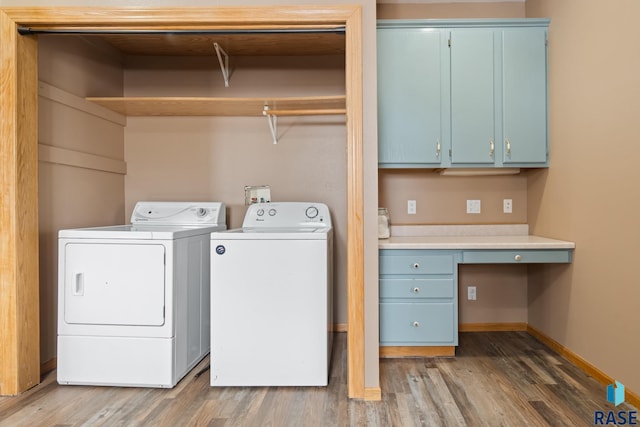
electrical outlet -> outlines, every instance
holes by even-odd
[[[467,200],[467,214],[480,214],[481,212],[481,201],[479,200]]]
[[[512,199],[503,199],[503,213],[512,213]]]
[[[468,286],[468,300],[476,301],[476,286]]]
[[[416,200],[408,200],[407,203],[407,213],[410,214],[416,214],[417,212],[417,205]]]

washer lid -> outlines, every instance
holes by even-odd
[[[138,201],[133,210],[130,223],[136,225],[156,225],[203,226],[224,225],[226,222],[226,211],[224,203],[218,202],[160,202]]]
[[[212,232],[211,237],[211,241],[234,240],[327,240],[332,234],[332,227],[315,228],[311,227],[303,227],[301,228],[246,228],[227,230],[229,231]]]

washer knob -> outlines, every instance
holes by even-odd
[[[268,214],[271,216],[275,216],[277,212],[276,210],[272,208],[273,209],[269,209]]]
[[[208,212],[206,208],[199,207],[201,208],[197,208],[196,214],[198,217],[202,217],[206,216]]]
[[[258,209],[256,213],[257,213],[258,216],[263,216],[265,212],[264,209],[260,208],[261,209]]]
[[[313,206],[311,206],[306,209],[305,213],[308,218],[312,219],[318,216],[319,212],[317,208]]]

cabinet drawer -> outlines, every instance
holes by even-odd
[[[422,345],[429,344],[456,345],[455,312],[453,303],[380,303],[380,342],[384,345]]]
[[[409,298],[413,299],[432,298],[454,298],[454,279],[441,279],[380,279],[379,297],[382,299],[387,298]]]
[[[421,254],[419,255],[397,255],[399,256],[383,255],[379,257],[379,265],[380,274],[452,274],[454,270],[454,262],[453,255],[440,254],[434,255]]]
[[[499,263],[567,263],[571,262],[571,250],[565,250],[499,250],[493,251],[489,250],[473,251],[464,251],[462,257],[463,263],[470,264]]]

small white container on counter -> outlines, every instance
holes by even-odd
[[[385,239],[390,237],[390,225],[389,214],[387,208],[378,208],[378,239]]]

